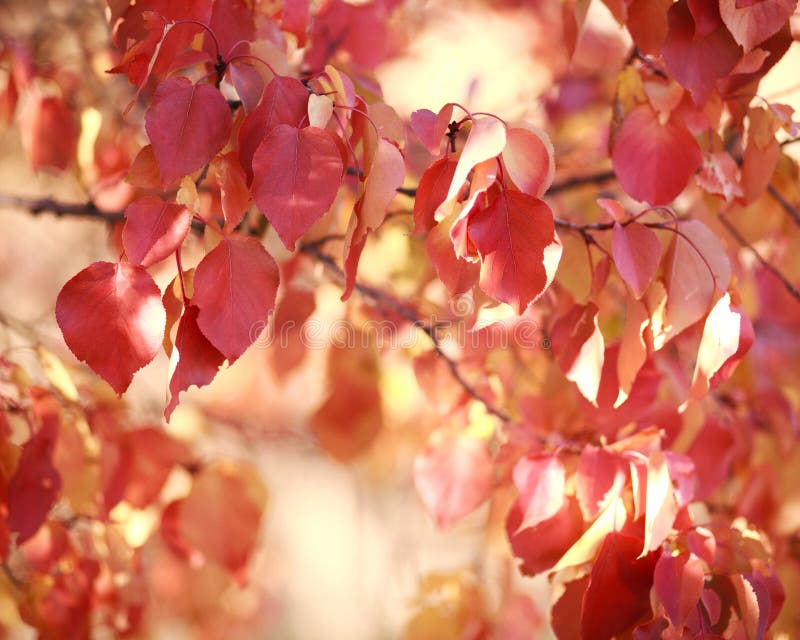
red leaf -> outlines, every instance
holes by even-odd
[[[237,152],[231,152],[217,158],[212,164],[217,181],[219,185],[222,209],[225,218],[224,231],[229,234],[241,221],[250,205],[252,199],[247,184],[247,177],[240,163]]]
[[[198,309],[193,303],[186,307],[178,326],[174,346],[170,360],[170,376],[168,402],[164,414],[167,421],[179,401],[179,393],[193,385],[199,387],[207,385],[213,380],[225,359],[224,355],[212,345],[200,330],[197,324]]]
[[[220,55],[230,57],[230,50],[236,44],[242,41],[252,42],[256,38],[255,13],[252,3],[247,0],[214,0],[209,25],[215,36]],[[208,34],[205,35],[206,50],[214,54],[216,50]],[[236,49],[237,53],[241,53],[242,49]]]
[[[570,381],[574,382],[583,396],[592,403],[596,405],[602,377],[605,358],[604,340],[598,326],[597,317],[599,310],[596,304],[590,302],[588,305],[576,305],[556,322],[551,330],[552,349],[560,367]]]
[[[414,480],[417,491],[439,528],[444,529],[473,511],[488,498],[491,492],[493,473],[491,456],[485,442],[467,435],[458,435],[442,438],[440,433],[434,433],[425,448],[417,454],[414,464]]]
[[[258,336],[274,306],[279,282],[279,272],[275,260],[257,240],[251,237],[227,236],[200,262],[195,271],[193,304],[199,309],[197,325],[213,346],[223,353],[231,364],[239,358]]]
[[[123,499],[136,509],[143,509],[152,503],[159,495],[170,473],[177,464],[187,464],[190,460],[190,455],[186,446],[171,437],[160,428],[147,427],[120,433],[117,439],[108,440],[103,443],[103,455],[101,459],[101,470],[103,497],[103,507],[106,514]]]
[[[426,232],[433,228],[436,223],[434,215],[437,209],[445,200],[456,168],[456,162],[450,157],[445,157],[432,164],[422,176],[418,185],[413,208],[414,230],[415,234]]]
[[[293,251],[297,239],[307,233],[316,221],[325,214],[332,204],[341,183],[343,166],[340,153],[331,133],[315,127],[298,128],[284,124],[279,124],[271,129],[256,151],[253,160],[254,179],[252,185],[252,193],[258,207],[274,227],[286,247]]]
[[[161,345],[166,318],[159,290],[151,276],[141,267],[128,263],[95,262],[83,270],[66,283],[59,294],[56,303],[56,318],[68,346],[76,357],[85,362],[120,394],[127,389],[135,372],[151,361]]]
[[[654,206],[668,204],[685,188],[691,176],[702,162],[702,154],[698,144],[681,120],[673,116],[664,124],[660,123],[658,114],[648,105],[642,105],[632,110],[625,118],[615,139],[612,154],[613,168],[624,190],[636,200],[645,201]]]
[[[298,127],[306,115],[309,93],[302,83],[292,77],[275,76],[266,87],[257,106],[244,119],[238,133],[238,142],[240,162],[251,182],[253,177],[253,158],[257,149],[271,129],[280,124]]]
[[[657,271],[661,257],[661,244],[655,233],[647,227],[636,222],[623,226],[615,222],[612,232],[612,252],[615,264],[625,282],[631,287],[637,299],[641,297]]]
[[[310,0],[283,0],[281,24],[282,30],[297,36],[297,47],[304,47],[307,39],[306,32],[310,19]]]
[[[181,205],[165,202],[154,196],[144,196],[131,203],[125,210],[126,221],[122,234],[122,240],[127,258],[133,263],[146,268],[170,256],[182,243],[191,227],[192,213]]]
[[[510,128],[507,132],[506,145],[501,155],[506,176],[518,190],[536,197],[540,197],[545,193],[552,183],[555,171],[554,152],[551,141],[545,134],[522,128]]]
[[[618,456],[604,448],[588,445],[581,451],[574,479],[576,493],[585,521],[593,521],[603,509],[620,495],[625,485],[627,478],[626,468]]]
[[[552,568],[566,552],[583,534],[583,521],[577,500],[571,496],[567,496],[560,511],[550,518],[533,527],[520,530],[523,517],[523,509],[517,501],[509,513],[506,523],[506,530],[514,555],[521,560],[520,571],[526,575],[534,575]]]
[[[513,481],[519,493],[518,503],[524,512],[523,518],[519,528],[520,530],[532,527],[556,515],[562,508],[565,498],[565,471],[563,465],[555,454],[544,457],[525,457],[520,459],[515,466],[513,472]]]
[[[739,0],[720,0],[720,15],[723,21],[735,39],[747,52],[780,30],[792,15],[797,5],[797,0],[753,0],[746,2]]]
[[[211,85],[195,85],[187,78],[180,76],[161,82],[145,115],[145,128],[150,139],[162,178],[162,185],[166,186],[207,164],[228,141],[232,125],[231,113],[226,101],[220,92]]]
[[[552,281],[561,255],[561,245],[556,235],[552,212],[545,202],[521,192],[505,189],[489,206],[470,217],[468,231],[469,237],[479,252],[482,261],[480,285],[483,290],[496,299],[514,306],[519,314],[546,289]]]
[[[32,537],[43,523],[59,494],[61,486],[61,479],[52,461],[53,454],[58,434],[58,420],[45,420],[37,432],[23,445],[17,468],[8,485],[7,523],[10,531],[18,534],[17,543],[21,543]]]
[[[193,477],[192,487],[188,497],[173,503],[165,510],[162,525],[168,543],[179,553],[186,553],[200,561],[212,560],[231,572],[240,584],[244,584],[246,565],[258,541],[259,526],[267,500],[266,488],[254,471],[241,465],[223,462],[206,467]]]
[[[63,99],[52,96],[48,97],[32,96],[20,117],[20,127],[23,142],[31,167],[36,171],[44,167],[65,170],[75,159],[79,131],[72,112]]]
[[[698,400],[723,381],[730,377],[740,361],[751,347],[754,337],[752,325],[743,312],[730,304],[730,294],[726,293],[716,304],[707,316],[699,349],[691,388],[689,394],[688,400]]]
[[[678,628],[682,628],[686,620],[699,601],[704,585],[704,571],[702,560],[687,550],[677,555],[663,553],[656,563],[654,573],[654,586],[656,594],[663,605],[673,625]]]
[[[649,592],[653,582],[653,572],[659,553],[651,553],[642,558],[638,558],[641,547],[641,539],[613,532],[606,536],[591,571],[590,583],[584,595],[581,619],[581,637],[585,640],[610,640],[615,636],[624,632],[650,609]]]
[[[717,80],[725,77],[733,70],[741,55],[741,51],[736,42],[719,18],[713,3],[701,2],[700,6],[709,9],[695,25],[696,20],[685,0],[681,0],[671,6],[668,13],[668,34],[662,48],[662,55],[670,75],[691,92],[694,100],[697,104],[704,104],[714,90]]]
[[[471,262],[456,255],[450,235],[450,224],[456,214],[452,215],[430,229],[426,241],[426,250],[430,261],[434,267],[438,276],[452,296],[467,291],[477,282],[480,271],[480,265],[476,262]]]

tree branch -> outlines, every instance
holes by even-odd
[[[483,404],[487,412],[506,422],[511,422],[511,416],[481,396],[477,391],[462,375],[457,363],[444,352],[434,328],[426,325],[413,309],[381,290],[356,281],[354,289],[363,297],[385,308],[393,310],[423,332],[429,339],[438,356],[444,359],[453,377],[469,396]],[[60,217],[78,217],[99,220],[110,223],[124,220],[124,212],[103,212],[92,202],[69,204],[59,202],[49,198],[39,199],[0,195],[0,205],[10,206],[22,209],[34,214],[50,212]],[[327,241],[342,238],[337,234],[324,237],[299,247],[300,251],[320,262],[340,281],[344,281],[344,273],[333,258],[319,249]]]
[[[784,210],[793,220],[800,227],[800,212],[782,196],[780,192],[770,183],[767,188],[770,194],[781,206]]]
[[[789,293],[800,302],[800,291],[774,266],[767,260],[750,244],[724,215],[720,214],[718,218],[721,223],[729,232],[739,244],[743,248],[749,250],[762,266],[779,279]]]
[[[487,400],[463,377],[456,361],[449,357],[444,351],[434,329],[425,323],[417,314],[414,309],[403,303],[381,290],[356,281],[354,288],[362,297],[375,303],[382,307],[393,310],[423,332],[427,336],[438,356],[445,361],[454,379],[471,398],[483,404],[487,412],[505,422],[511,422],[511,416]],[[301,245],[299,250],[321,263],[340,281],[344,281],[345,275],[334,259],[319,249],[319,244],[313,242],[307,245]]]

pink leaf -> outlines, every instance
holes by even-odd
[[[135,372],[152,360],[161,345],[166,317],[159,290],[151,276],[141,267],[128,263],[94,262],[66,283],[59,294],[56,303],[56,318],[68,346],[78,359],[84,361],[97,373],[107,381],[119,395],[128,388]]]
[[[519,314],[546,289],[552,281],[561,255],[561,246],[556,234],[551,210],[543,201],[521,192],[505,189],[489,206],[470,217],[468,231],[469,237],[479,252],[482,261],[480,284],[482,289],[496,299],[514,306]]]
[[[129,204],[125,211],[126,222],[122,234],[122,240],[127,258],[133,263],[146,268],[170,256],[182,243],[191,227],[192,213],[181,205],[165,202],[154,196],[144,196]]]
[[[355,209],[359,222],[359,227],[362,232],[377,229],[382,223],[386,215],[386,209],[396,195],[396,189],[402,185],[405,174],[405,165],[403,157],[399,149],[385,138],[380,138],[365,180],[364,192]]]
[[[293,251],[297,239],[307,233],[316,221],[325,214],[332,204],[341,183],[343,168],[341,156],[331,133],[315,127],[297,128],[283,123],[272,128],[258,148],[253,158],[254,177],[251,190],[257,206],[274,227],[286,247]]]
[[[797,4],[797,0],[757,0],[745,2],[738,0],[720,0],[720,14],[723,21],[737,42],[748,52],[756,46],[780,30],[793,14]]]
[[[576,305],[556,322],[551,331],[552,347],[558,363],[568,380],[575,382],[580,392],[589,402],[596,403],[601,381],[605,357],[604,340],[597,322],[598,307],[592,302],[587,305]]]
[[[702,223],[696,220],[682,222],[679,227],[681,234],[676,236],[666,255],[664,267],[664,275],[667,288],[666,318],[669,326],[668,337],[676,335],[702,318],[710,309],[715,295],[727,289],[730,279],[731,269],[727,254],[718,237]]]
[[[637,299],[641,297],[657,271],[661,257],[661,244],[655,233],[647,227],[636,222],[623,226],[615,222],[612,232],[612,253],[616,266],[625,282],[631,287]]]
[[[685,551],[677,555],[663,553],[656,564],[654,572],[654,586],[656,594],[663,605],[673,625],[678,628],[682,628],[689,615],[696,606],[702,593],[704,582],[704,571],[702,561],[695,554]]]
[[[519,190],[535,197],[541,197],[552,183],[555,171],[554,154],[552,144],[546,134],[536,132],[523,128],[512,128],[507,131],[507,138],[506,145],[502,153],[503,163],[507,176]]]
[[[274,307],[279,279],[278,267],[273,258],[257,240],[251,237],[230,236],[223,239],[197,266],[194,278],[194,295],[191,302],[199,308],[197,322],[200,329],[213,346],[223,353],[230,363],[238,359],[257,337],[266,324],[269,314]]]
[[[231,113],[226,101],[220,92],[211,85],[195,85],[187,78],[178,76],[160,83],[145,116],[145,127],[152,144],[164,187],[204,166],[227,143],[232,127]]]
[[[552,517],[561,510],[564,502],[565,472],[563,465],[555,454],[544,457],[526,457],[519,460],[513,469],[513,481],[519,493],[519,503],[524,512],[522,521],[519,526],[519,530],[532,527]]]
[[[439,155],[443,139],[452,115],[453,105],[448,103],[441,108],[437,115],[428,109],[417,110],[412,113],[410,119],[412,129],[417,135],[431,154],[435,156]]]
[[[451,201],[457,196],[470,172],[477,164],[495,157],[501,153],[506,143],[506,125],[495,117],[484,117],[473,121],[472,128],[461,152],[447,196],[446,201]]]
[[[417,454],[414,465],[414,482],[420,497],[440,528],[445,529],[474,510],[490,496],[493,474],[491,457],[485,442],[466,435],[456,435],[437,440],[434,436],[422,452]]]
[[[625,464],[614,454],[603,447],[588,445],[581,451],[574,479],[577,496],[585,521],[593,521],[603,509],[619,496],[625,485],[627,477]]]
[[[668,204],[685,188],[691,176],[702,162],[702,154],[698,144],[681,120],[674,116],[662,125],[657,114],[650,106],[642,105],[634,109],[625,117],[615,139],[612,154],[613,168],[624,190],[636,200],[645,201],[654,206]]]

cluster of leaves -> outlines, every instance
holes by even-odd
[[[0,542],[3,566],[22,620],[36,630],[40,639],[84,638],[96,633],[109,633],[116,637],[130,637],[140,633],[143,614],[154,595],[154,571],[151,562],[167,551],[188,567],[214,566],[229,575],[229,581],[245,582],[247,562],[254,551],[267,496],[265,487],[251,466],[226,460],[200,464],[188,445],[166,434],[158,425],[131,425],[123,405],[112,397],[77,387],[56,355],[39,346],[35,355],[48,381],[48,387],[37,386],[20,366],[3,359],[0,363],[0,428],[2,432],[2,524]],[[91,405],[79,402],[80,397],[94,397]]]
[[[235,0],[108,2],[108,17],[119,58],[112,72],[125,75],[136,90],[128,109],[138,114],[149,141],[118,163],[126,177],[118,261],[93,263],[65,283],[56,302],[56,317],[69,349],[122,395],[137,372],[163,348],[170,360],[166,420],[188,387],[209,385],[223,365],[236,363],[267,326],[301,325],[315,310],[314,292],[305,287],[320,262],[343,284],[342,300],[362,297],[399,323],[419,328],[430,338],[432,350],[407,354],[436,421],[414,463],[416,490],[440,527],[447,528],[491,500],[523,575],[548,572],[553,588],[551,623],[559,638],[763,638],[778,618],[785,595],[775,566],[795,566],[771,488],[763,468],[794,451],[795,404],[778,376],[755,380],[760,369],[787,356],[768,340],[749,355],[733,393],[722,393],[760,334],[797,325],[774,309],[783,277],[731,227],[774,205],[775,180],[797,175],[777,136],[797,134],[790,107],[756,96],[760,81],[791,45],[792,1],[603,0],[633,42],[632,54],[610,83],[607,69],[597,69],[596,101],[571,108],[568,82],[593,82],[563,73],[563,98],[552,98],[549,132],[453,104],[413,113],[407,126],[385,101],[369,70],[387,55],[386,21],[397,2],[308,2],[288,0],[266,9]],[[49,575],[60,562],[87,561],[84,592],[89,594],[116,559],[84,557],[78,531],[48,515],[58,499],[111,533],[109,514],[121,499],[138,509],[150,508],[173,466],[192,469],[192,492],[162,509],[161,530],[170,548],[188,558],[209,558],[241,577],[265,500],[256,480],[227,466],[195,468],[183,447],[153,428],[128,430],[75,404],[68,423],[53,393],[17,385],[30,438],[13,446],[6,428],[8,539],[33,572]],[[330,350],[331,393],[310,422],[320,446],[341,461],[366,452],[381,427],[380,346]],[[0,100],[0,118],[13,118],[19,88],[33,94],[21,123],[32,168],[66,169],[76,156],[78,132],[66,100],[33,91],[31,63],[16,49],[6,53],[14,66]],[[507,618],[489,611],[479,590],[460,578],[436,578],[424,588],[408,637],[503,634]],[[391,204],[414,197],[404,229],[426,263],[409,304],[361,282],[370,272],[358,266],[369,240],[387,231]],[[592,181],[554,182],[572,116],[611,106],[606,158],[621,189],[600,195]],[[99,472],[79,507],[58,490],[92,465],[60,469],[54,451],[63,446],[97,453]],[[572,0],[559,7],[564,60],[580,49],[589,2]],[[467,328],[471,339],[453,357],[441,346],[446,330],[421,320],[422,308]],[[207,507],[222,502],[250,527],[233,535],[201,523],[230,516]],[[194,230],[204,234],[204,258],[185,270],[180,255]],[[506,604],[528,632],[540,621],[509,592]],[[162,293],[150,272],[173,257],[175,277]],[[285,374],[305,357],[300,346],[275,358]],[[460,601],[425,604],[452,579]],[[51,579],[36,597],[59,598],[68,587]],[[24,613],[41,632],[61,618]],[[47,547],[46,560],[31,560],[25,544]],[[760,260],[749,264],[734,249],[740,243]],[[341,261],[321,249],[341,242]],[[61,122],[65,133],[55,141],[47,132]],[[123,570],[136,574],[133,549]],[[86,606],[71,627],[86,625]],[[133,474],[120,476],[126,454]],[[94,201],[87,214],[104,217]],[[530,341],[530,327],[547,339]]]

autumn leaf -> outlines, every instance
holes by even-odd
[[[197,320],[199,309],[193,303],[186,307],[178,325],[174,345],[170,359],[170,373],[168,391],[168,400],[163,417],[168,421],[179,400],[179,393],[194,385],[198,387],[205,386],[213,380],[226,357],[218,349],[214,347],[198,327]]]
[[[656,594],[663,605],[673,625],[678,628],[682,628],[691,611],[695,608],[703,590],[704,582],[704,571],[702,561],[692,553],[685,551],[676,555],[669,553],[663,553],[656,563],[654,571],[654,585]]]
[[[565,499],[565,471],[563,465],[555,454],[543,457],[529,457],[521,458],[514,467],[513,474],[514,483],[519,493],[519,503],[523,510],[523,518],[519,530],[532,527],[556,515],[562,507]]]
[[[210,85],[194,84],[186,77],[177,76],[159,84],[152,101],[145,115],[145,128],[152,144],[164,187],[206,165],[227,142],[232,128],[231,114],[225,99],[219,91]]]
[[[612,153],[613,168],[624,190],[634,199],[647,202],[653,206],[668,204],[685,188],[691,176],[703,161],[699,145],[681,120],[673,116],[665,123],[661,123],[657,114],[650,106],[642,105],[627,114],[615,138]]]
[[[489,497],[492,484],[492,462],[486,443],[469,435],[443,436],[434,434],[422,451],[417,454],[414,465],[414,480],[418,494],[440,528],[445,529],[473,511]]]
[[[8,483],[8,509],[7,522],[10,532],[17,533],[17,543],[22,543],[32,537],[44,522],[49,512],[59,495],[62,483],[60,475],[53,465],[53,456],[58,434],[58,420],[44,420],[40,427],[23,446],[16,471]]]
[[[181,245],[191,227],[192,213],[182,205],[165,202],[156,196],[144,196],[131,203],[125,210],[126,223],[122,233],[122,240],[126,255],[132,263],[146,268],[163,260],[175,252]]]
[[[279,124],[271,129],[257,149],[253,158],[254,177],[251,189],[256,204],[274,227],[286,247],[293,251],[298,239],[308,232],[315,222],[327,212],[336,196],[343,174],[342,160],[332,134],[316,127],[297,128],[286,124]]]
[[[266,326],[270,311],[274,308],[279,278],[277,264],[262,245],[253,237],[230,236],[225,238],[201,260],[195,271],[193,304],[198,308],[197,324],[210,343],[224,355],[230,363],[238,359]]]
[[[624,226],[615,222],[612,232],[612,250],[614,261],[622,277],[631,288],[637,299],[641,298],[645,290],[655,275],[659,265],[661,256],[661,244],[654,232],[647,227],[636,222],[632,222]]]
[[[551,209],[542,201],[521,192],[505,189],[489,205],[470,217],[468,228],[468,233],[481,257],[480,287],[497,300],[511,304],[519,314],[549,286],[554,276],[561,254],[561,246],[556,234]]]
[[[688,400],[698,400],[711,390],[730,377],[741,359],[746,355],[754,341],[753,328],[748,318],[741,310],[731,306],[730,294],[726,293],[714,306],[706,319],[698,353],[694,374]]]
[[[634,537],[614,532],[606,536],[591,571],[591,578],[584,597],[581,615],[581,636],[583,640],[609,640],[621,633],[650,609],[649,594],[653,581],[654,568],[659,556],[658,551],[639,558],[640,540]]]
[[[160,291],[150,275],[141,267],[128,263],[95,262],[68,281],[59,293],[56,303],[56,318],[67,345],[76,357],[85,362],[120,395],[127,389],[135,373],[154,358],[161,344],[165,323],[165,310],[161,303]]]

